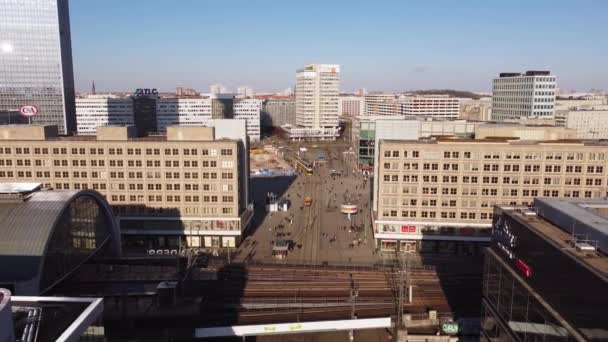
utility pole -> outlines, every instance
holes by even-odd
[[[395,324],[395,335],[397,342],[399,339],[399,332],[402,327],[407,337],[407,331],[404,323],[403,322],[403,308],[405,293],[407,282],[407,265],[405,260],[405,255],[401,254],[402,255],[397,255],[397,260],[399,263],[399,280],[398,284],[399,288],[398,296],[398,303],[397,318]]]
[[[352,273],[350,274],[351,286],[350,300],[351,304],[351,319],[357,319],[356,312],[356,300],[358,296],[358,289],[355,285],[355,284]],[[349,341],[352,342],[354,341],[354,330],[350,330],[349,333]]]

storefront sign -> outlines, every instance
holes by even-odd
[[[38,107],[32,104],[26,104],[28,105],[23,105],[18,108],[18,111],[21,116],[28,117],[28,118],[34,116],[39,113],[39,111]]]
[[[416,233],[416,226],[414,225],[402,225],[401,228],[401,232],[404,233]]]
[[[458,323],[454,322],[446,322],[441,325],[441,329],[444,333],[449,334],[458,334],[459,328]]]
[[[517,268],[527,277],[531,277],[532,275],[532,270],[530,266],[526,264],[523,260],[519,259],[517,259],[515,263],[516,263]]]

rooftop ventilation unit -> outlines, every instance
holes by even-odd
[[[526,216],[527,217],[536,217],[537,215],[538,214],[534,211],[529,209],[521,209],[520,211],[522,215]]]
[[[596,251],[596,247],[592,246],[592,245],[586,242],[576,242],[575,245],[576,250],[580,252],[592,252]]]

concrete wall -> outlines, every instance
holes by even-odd
[[[475,139],[485,139],[491,137],[510,137],[517,138],[520,140],[551,140],[572,139],[576,139],[576,131],[562,127],[540,126],[507,125],[502,124],[487,124],[483,125],[480,125],[475,128]]]

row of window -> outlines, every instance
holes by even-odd
[[[596,160],[601,161],[605,160],[606,154],[603,152],[509,152],[511,151],[503,152],[473,152],[447,151],[443,151],[443,158],[448,159],[457,159],[461,156],[466,159],[502,159],[500,158],[520,160],[518,159],[535,160],[545,159],[548,160],[585,160],[585,155],[587,155],[587,159],[594,161]],[[402,156],[405,158],[412,157],[416,158],[420,156],[419,151],[414,151],[386,150],[384,153],[384,157],[391,158],[398,158]],[[429,153],[436,157],[439,152],[433,151],[426,152]]]
[[[155,216],[166,214],[170,215],[174,215],[174,209],[172,208],[153,207],[149,206],[117,205],[112,205],[113,211],[117,214],[152,214]],[[214,206],[192,207],[184,206],[186,207],[180,207],[180,212],[184,214],[193,215],[203,214],[204,215],[218,215],[219,213],[218,208]],[[228,215],[233,214],[233,208],[225,207],[221,209],[221,214]],[[206,229],[213,229],[224,230],[231,229],[228,225],[225,225],[225,229],[220,229],[220,227],[208,228]],[[231,230],[239,230],[238,226],[236,226]]]
[[[501,164],[482,164],[482,170],[484,171],[501,172],[520,172],[521,169],[526,172],[541,172],[541,164],[524,164],[522,169],[519,167],[523,164],[504,164],[501,171]],[[589,173],[604,173],[604,166],[598,165],[589,165],[585,168],[581,165],[566,165],[564,169],[566,173],[582,173],[584,169]],[[444,171],[458,171],[460,164],[436,163],[422,163],[422,170],[427,170],[438,171],[440,168]],[[403,165],[403,170],[410,171],[415,171],[420,169],[418,163],[406,163],[400,164],[396,162],[391,163],[384,163],[382,167],[386,170],[399,170],[400,165]],[[544,165],[544,172],[549,173],[562,173],[562,165]],[[479,164],[469,163],[462,164],[464,171],[480,171]]]
[[[59,155],[67,155],[69,150],[71,155],[87,155],[87,148],[71,148],[69,149],[65,147],[47,148],[16,147],[14,150],[16,155],[29,155],[32,150],[34,155],[47,155],[51,152],[50,154]],[[122,155],[126,150],[126,155],[142,155],[145,151],[145,155],[161,155],[161,148],[148,148],[144,149],[138,148],[107,148],[107,154],[112,155]],[[187,156],[195,156],[199,154],[199,149],[191,148],[183,148],[181,151],[182,155]],[[218,152],[217,149],[200,149],[200,155],[205,156],[217,156]],[[88,151],[90,155],[104,155],[106,150],[105,148],[89,148]],[[176,156],[180,154],[180,149],[175,148],[171,149],[168,148],[164,149],[164,155],[169,155]],[[233,156],[233,149],[220,149],[220,156]],[[12,149],[9,147],[0,147],[0,154],[12,154]]]
[[[144,202],[145,196],[143,195],[111,195],[111,202],[127,202],[128,197],[128,202],[135,203],[140,202]],[[201,198],[203,203],[218,203],[220,196],[210,196],[188,195],[183,196],[184,202],[200,202]],[[165,195],[164,198],[166,202],[182,202],[182,195]],[[163,202],[163,195],[147,195],[147,202]],[[234,202],[234,196],[221,196],[221,203],[230,203]]]
[[[459,207],[477,207],[477,200],[460,199],[460,200],[443,198],[439,199],[411,198],[403,198],[400,202],[398,198],[388,198],[384,197],[381,202],[383,207]],[[521,192],[522,196],[532,198],[540,196],[545,197],[571,197],[598,198],[604,195],[601,191],[585,190],[586,191],[576,190],[566,190],[562,192],[557,190],[546,190],[526,189]],[[519,190],[513,189],[503,189],[501,197],[519,197]],[[485,196],[499,196],[499,190],[494,188],[492,189],[481,189],[481,194]],[[480,208],[487,208],[499,201],[496,200],[492,201],[480,201]]]
[[[443,159],[457,159],[461,158],[470,159],[511,159],[518,160],[522,159],[529,160],[575,160],[580,161],[585,160],[585,155],[589,161],[602,161],[606,160],[606,153],[602,152],[477,152],[443,151]],[[420,158],[420,151],[415,151],[385,150],[383,154],[385,158]],[[433,156],[434,159],[440,158],[441,152],[431,151],[427,151],[426,153]]]
[[[127,189],[130,191],[143,191],[145,188],[149,191],[163,191],[163,184],[117,184],[113,183],[108,186],[106,183],[92,183],[91,186],[92,190],[104,191],[108,189],[115,191],[126,191]],[[198,184],[183,184],[183,191],[199,191],[200,187],[204,191],[215,192],[219,190],[216,184],[202,184],[202,187]],[[182,191],[182,184],[165,184],[165,191]],[[70,190],[70,183],[55,183],[53,188],[60,190]],[[89,183],[73,183],[73,189],[79,190],[80,189],[89,189]],[[224,192],[234,192],[234,187],[230,184],[222,184],[221,191]],[[50,187],[51,183],[46,185]]]
[[[508,177],[486,176],[481,177],[475,176],[463,176],[460,178],[457,176],[440,176],[425,175],[421,177],[417,175],[406,175],[401,178],[403,183],[417,183],[421,180],[422,183],[459,183],[459,178],[463,184],[519,184],[521,177]],[[584,183],[587,185],[597,185],[601,186],[603,183],[603,178],[585,177],[587,178],[571,177],[537,177],[525,176],[521,178],[523,184],[540,184],[551,185],[560,185],[563,179],[565,185],[580,185]],[[383,175],[383,182],[387,183],[392,182],[399,182],[399,175]]]
[[[111,171],[108,176],[108,172],[100,172],[94,171],[90,173],[90,178],[98,179],[96,178],[104,179],[108,178],[112,179],[144,179],[144,172],[133,172]],[[53,174],[54,178],[89,178],[89,173],[85,171],[72,171],[71,173],[67,171],[54,171]],[[184,179],[199,179],[199,172],[164,172],[164,179],[180,179],[182,174]],[[31,171],[6,171],[2,170],[0,173],[0,178],[12,178],[16,176],[19,178],[31,178],[34,173]],[[219,174],[215,172],[201,172],[202,179],[217,179]],[[161,172],[146,172],[145,179],[161,179],[162,175]],[[42,178],[51,178],[51,171],[37,171],[35,176]],[[227,180],[235,178],[232,172],[220,172],[221,179]]]
[[[445,212],[447,211],[436,212],[438,211],[423,211],[403,210],[399,212],[398,210],[384,210],[381,215],[386,218],[394,218],[398,217],[405,218],[428,218],[433,219],[437,218],[448,219],[457,219],[457,213],[453,211]],[[492,219],[492,213],[482,213],[478,214],[474,212],[466,212],[462,211],[464,212],[460,212],[459,218],[462,220],[475,220],[478,218],[484,220]]]

